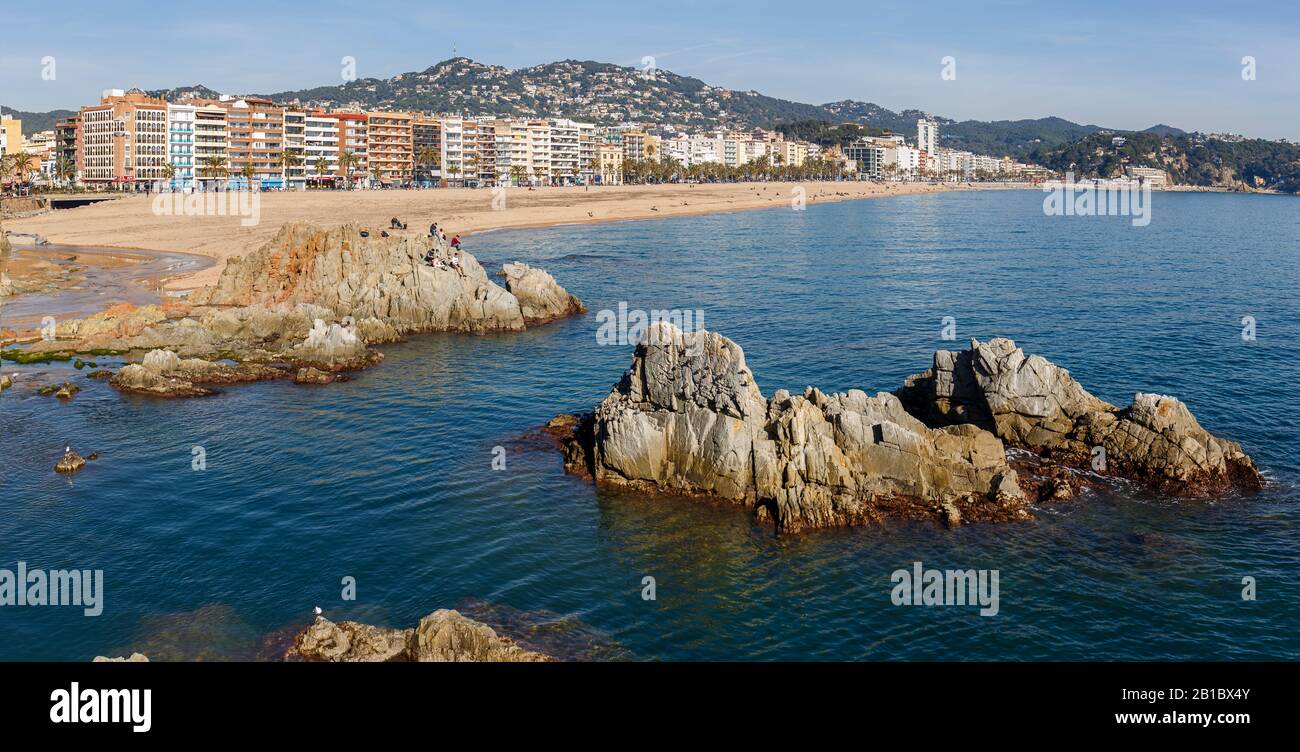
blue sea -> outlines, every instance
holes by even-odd
[[[1300,205],[1294,197],[1156,193],[1149,227],[1134,227],[1127,217],[1045,217],[1041,192],[989,191],[901,197],[671,219],[485,233],[466,245],[487,266],[520,259],[543,267],[589,305],[589,314],[514,335],[430,335],[382,348],[387,360],[347,383],[313,388],[281,382],[233,386],[210,398],[171,401],[123,395],[66,364],[15,367],[25,384],[74,380],[83,391],[66,404],[21,385],[0,396],[0,567],[102,569],[104,614],[93,618],[72,607],[0,606],[0,660],[83,660],[138,650],[156,659],[251,659],[270,656],[317,605],[331,618],[407,627],[438,607],[459,607],[526,643],[573,659],[678,660],[1228,660],[1300,658],[1300,410]],[[704,501],[608,492],[563,472],[559,455],[536,430],[557,413],[592,409],[628,367],[632,347],[597,344],[599,310],[629,308],[703,310],[705,326],[740,343],[761,389],[891,390],[930,364],[933,351],[1000,335],[1063,366],[1099,397],[1125,406],[1137,390],[1178,395],[1210,430],[1240,442],[1267,474],[1269,486],[1257,496],[1178,501],[1117,488],[1035,508],[1036,521],[954,529],[914,521],[779,537],[738,507]],[[895,606],[890,575],[919,561],[927,568],[998,570],[1000,605],[995,617],[968,606]],[[72,478],[51,471],[66,445],[100,456]],[[945,316],[956,322],[957,342],[942,339]],[[355,600],[343,599],[344,578],[355,578]],[[1255,599],[1243,600],[1244,578],[1254,578]],[[655,599],[642,598],[646,577],[654,578]],[[1254,339],[1243,339],[1244,318],[1254,318]],[[193,470],[195,447],[202,447],[206,467]]]

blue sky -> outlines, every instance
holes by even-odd
[[[167,3],[64,0],[54,5],[9,0],[0,52],[0,102],[18,110],[40,111],[92,103],[104,87],[157,88],[202,83],[224,92],[261,93],[338,83],[341,57],[356,57],[358,76],[384,77],[424,68],[457,52],[483,62],[520,67],[572,57],[638,66],[644,55],[656,56],[658,66],[708,82],[813,103],[849,98],[870,101],[892,109],[916,108],[959,119],[1014,119],[1054,115],[1115,128],[1144,128],[1160,121],[1190,130],[1237,132],[1259,137],[1300,139],[1300,8],[1291,2],[1027,2],[761,2],[621,2],[480,0],[476,2],[269,2]],[[941,59],[956,58],[956,80],[941,80]],[[1256,58],[1256,81],[1242,80],[1242,57]],[[43,81],[41,59],[55,57],[56,79]]]

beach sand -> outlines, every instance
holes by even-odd
[[[219,262],[201,271],[176,276],[165,283],[170,289],[186,289],[214,283],[224,267],[224,260],[256,249],[288,222],[305,222],[328,226],[352,221],[379,232],[394,216],[409,224],[409,233],[426,234],[432,221],[449,234],[466,235],[490,229],[667,217],[790,205],[796,187],[804,188],[807,203],[968,189],[966,185],[913,183],[827,182],[611,186],[525,189],[507,188],[503,208],[494,208],[495,191],[487,189],[376,190],[300,192],[263,192],[258,194],[260,215],[257,225],[244,227],[239,216],[172,216],[155,213],[153,197],[135,196],[5,222],[9,231],[45,235],[52,244],[197,253],[215,258]]]

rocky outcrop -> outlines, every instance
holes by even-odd
[[[521,331],[527,323],[517,298],[490,280],[473,255],[460,250],[457,267],[438,268],[423,261],[428,250],[447,260],[453,253],[441,239],[405,235],[388,237],[362,236],[360,228],[350,225],[327,230],[301,224],[286,225],[271,241],[241,259],[231,259],[216,286],[194,293],[194,303],[238,306],[309,303],[329,309],[338,317],[379,320],[399,334],[426,331]]]
[[[958,525],[963,520],[1003,520],[1028,518],[1027,503],[1006,460],[1001,441],[989,432],[970,426],[931,429],[909,414],[895,396],[883,392],[872,397],[859,390],[829,395],[810,387],[800,396],[780,390],[769,401],[760,391],[738,345],[715,332],[686,333],[662,320],[651,325],[635,353],[631,368],[591,416],[573,423],[572,433],[564,439],[568,469],[589,474],[599,483],[680,494],[702,494],[743,504],[784,531],[875,522],[890,516],[934,518]],[[563,421],[550,429],[563,430]]]
[[[532,326],[546,323],[573,315],[579,315],[586,312],[586,306],[575,296],[569,293],[547,272],[520,262],[503,264],[501,273],[505,280],[506,290],[513,294],[519,302],[526,326]]]
[[[86,459],[68,447],[65,451],[65,455],[54,465],[54,470],[59,473],[70,474],[77,472],[86,465]]]
[[[1061,464],[1092,468],[1100,473],[1135,480],[1158,492],[1189,495],[1260,489],[1262,482],[1260,472],[1238,444],[1215,436],[1201,427],[1186,405],[1174,397],[1145,393],[1136,394],[1130,406],[1121,409],[1091,395],[1065,370],[1036,355],[1027,355],[1009,339],[997,338],[984,343],[972,339],[970,349],[961,352],[937,351],[931,369],[909,378],[897,394],[912,414],[932,425],[971,424],[994,432],[1010,446],[1027,449]]]
[[[1139,393],[1124,410],[1093,397],[1064,370],[1037,356],[1027,356],[1009,340],[996,339],[961,353],[937,352],[932,370],[909,378],[900,391],[870,396],[858,390],[828,395],[810,386],[799,396],[782,390],[764,399],[737,344],[713,332],[685,334],[670,323],[656,322],[636,350],[630,370],[591,415],[556,417],[545,430],[561,439],[567,469],[608,485],[724,499],[744,504],[785,530],[868,523],[888,517],[930,517],[953,525],[971,521],[1000,521],[1030,518],[1030,500],[1064,500],[1077,494],[1097,473],[1137,480],[1160,492],[1190,494],[1259,489],[1262,476],[1238,445],[1204,431],[1182,402],[1172,397]]]
[[[539,662],[552,660],[547,656],[523,649],[508,638],[499,635],[487,625],[468,619],[455,610],[440,609],[423,618],[416,628],[398,629],[376,627],[349,621],[334,623],[321,616],[296,637],[287,657],[296,660],[340,662]]]
[[[170,397],[212,395],[212,390],[200,385],[212,385],[259,381],[285,377],[290,374],[286,370],[256,363],[241,363],[233,365],[211,362],[196,358],[182,359],[174,352],[166,350],[153,350],[146,354],[142,363],[125,365],[109,382],[121,391]]]
[[[128,657],[114,657],[110,658],[105,656],[96,656],[92,662],[133,662],[137,663],[144,662],[149,662],[148,657],[138,652],[134,652]]]

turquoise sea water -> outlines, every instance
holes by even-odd
[[[250,658],[267,651],[267,636],[306,622],[317,604],[332,618],[405,626],[438,607],[460,606],[530,643],[576,658],[735,659],[1296,659],[1300,654],[1300,405],[1291,396],[1300,367],[1300,205],[1289,197],[1155,194],[1151,225],[1135,229],[1126,218],[1047,217],[1039,193],[1016,191],[914,196],[688,218],[483,234],[467,244],[485,265],[518,259],[543,266],[591,307],[590,314],[518,334],[471,337],[434,335],[383,348],[387,360],[348,383],[319,388],[272,383],[230,387],[213,398],[173,401],[124,396],[64,365],[44,366],[43,383],[73,378],[84,390],[66,405],[19,387],[0,397],[0,566],[104,569],[105,613],[92,619],[73,608],[0,607],[0,659],[77,659],[138,649],[157,657]],[[1208,429],[1241,442],[1267,473],[1271,485],[1258,496],[1211,501],[1168,500],[1120,490],[1037,508],[1036,522],[948,529],[916,522],[779,537],[734,506],[604,492],[562,472],[559,455],[531,432],[557,413],[594,407],[628,366],[632,347],[598,346],[596,314],[624,302],[634,309],[702,309],[706,326],[740,343],[761,389],[890,390],[929,365],[933,350],[1001,334],[1063,366],[1101,398],[1126,405],[1138,389],[1179,395]],[[916,561],[941,569],[998,569],[1001,611],[989,618],[968,607],[900,607],[890,604],[891,573]],[[50,471],[66,444],[101,457],[71,479]],[[944,316],[957,319],[958,343],[940,339]],[[356,577],[357,600],[340,600],[343,577]],[[1242,577],[1256,578],[1258,600],[1242,601]],[[1242,341],[1242,317],[1256,318],[1257,340]],[[206,470],[191,470],[193,446],[206,449]],[[656,601],[641,598],[645,576],[656,578]],[[506,469],[492,469],[495,446],[506,447]]]

